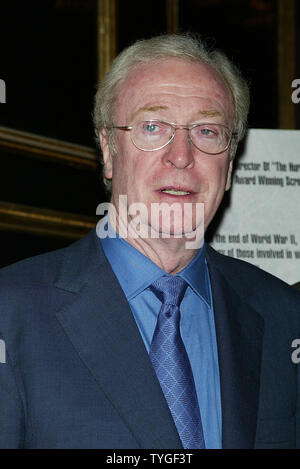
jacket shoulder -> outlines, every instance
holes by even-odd
[[[95,256],[97,239],[93,230],[78,241],[71,244],[67,247],[19,261],[9,266],[0,269],[0,336],[5,337],[5,341],[9,344],[11,339],[12,343],[16,343],[20,333],[24,338],[24,330],[31,334],[43,315],[44,322],[55,316],[55,312],[71,301],[74,295],[74,290],[78,290],[85,280],[86,272],[91,272],[88,267]],[[94,262],[98,263],[98,257]],[[65,286],[61,279],[65,280]]]

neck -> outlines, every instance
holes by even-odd
[[[199,240],[196,232],[193,242],[183,234],[180,238],[171,235],[167,238],[162,237],[161,232],[155,237],[149,235],[152,228],[148,226],[144,229],[136,230],[127,219],[125,224],[123,219],[117,214],[116,218],[110,217],[110,223],[114,230],[130,244],[166,272],[172,274],[176,274],[185,268],[197,254],[203,243],[203,235]],[[192,248],[187,248],[187,246],[192,246]],[[145,232],[148,236],[145,237]]]
[[[193,249],[186,249],[184,241],[173,238],[165,239],[144,239],[140,237],[136,238],[132,238],[128,235],[127,241],[134,247],[165,271],[171,274],[175,274],[183,270],[196,255],[199,250]]]

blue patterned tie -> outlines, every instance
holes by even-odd
[[[188,284],[180,277],[164,276],[150,286],[151,289],[162,303],[157,322],[150,349],[150,357],[176,426],[184,448],[189,449],[205,448],[202,425],[192,370],[187,353],[180,334],[180,315],[179,306],[184,296]]]

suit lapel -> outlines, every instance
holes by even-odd
[[[81,358],[85,363],[108,399],[115,408],[137,441],[137,446],[143,448],[181,448],[181,443],[171,416],[128,303],[101,249],[100,242],[93,231],[77,245],[76,251],[69,248],[61,273],[56,283],[57,288],[72,291],[74,299],[68,306],[58,312],[57,317]]]
[[[216,265],[215,261],[217,254],[208,247],[207,256],[211,280],[218,350],[221,390],[222,414],[222,432],[223,448],[254,448],[259,398],[260,372],[264,321],[260,315],[248,305],[238,293],[239,285],[233,285],[226,279],[231,278],[232,270],[225,265]]]

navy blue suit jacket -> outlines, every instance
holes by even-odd
[[[181,448],[180,440],[128,303],[115,276],[102,251],[94,229],[86,237],[66,248],[29,259],[0,270],[0,336],[6,344],[6,363],[0,363],[0,448],[123,448],[172,449]],[[292,448],[300,446],[297,425],[297,388],[298,366],[291,361],[293,339],[300,337],[299,328],[300,295],[289,286],[249,264],[221,255],[208,247],[206,252],[212,284],[220,370],[224,448]]]

